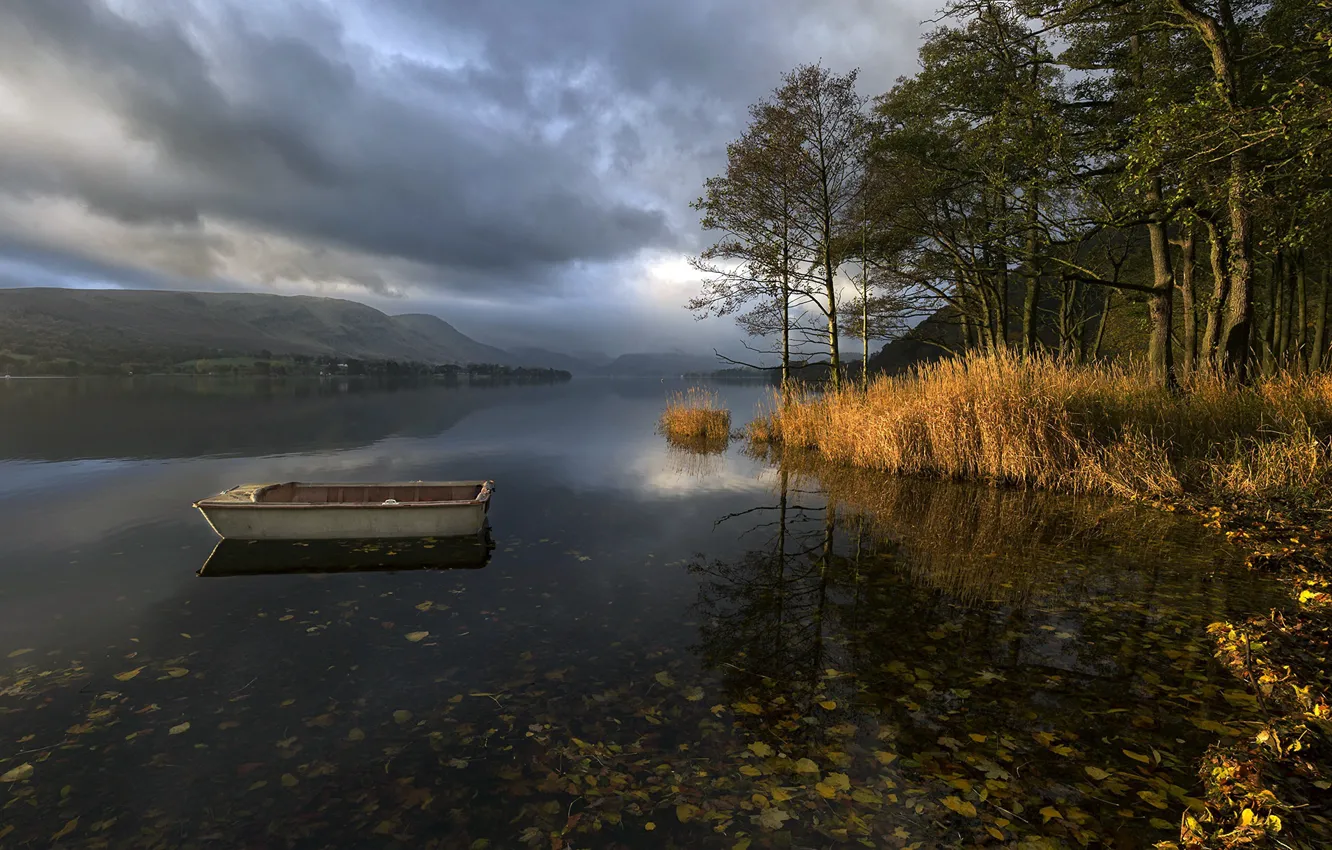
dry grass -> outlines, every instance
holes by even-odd
[[[730,434],[731,419],[729,410],[720,406],[716,394],[703,388],[694,387],[670,397],[660,420],[659,429],[666,437],[681,446],[726,444]]]
[[[1140,371],[1112,366],[1078,366],[1054,360],[1021,361],[1010,357],[973,357],[936,362],[899,377],[877,379],[866,392],[806,393],[783,400],[775,395],[770,412],[747,428],[750,441],[816,451],[830,461],[906,475],[990,481],[1044,488],[1159,498],[1204,491],[1226,496],[1260,498],[1305,494],[1332,484],[1328,474],[1332,453],[1332,376],[1277,377],[1250,388],[1239,388],[1214,378],[1196,378],[1175,395],[1155,385]]]

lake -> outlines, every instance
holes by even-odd
[[[1281,593],[1243,569],[1240,555],[1193,520],[1125,503],[890,478],[750,455],[740,441],[712,454],[675,450],[653,431],[665,398],[683,383],[586,380],[547,386],[460,387],[323,382],[218,382],[154,379],[0,382],[0,792],[3,847],[223,848],[665,848],[1051,846],[1143,847],[1175,835],[1180,814],[1198,792],[1197,761],[1210,743],[1246,732],[1259,715],[1251,697],[1211,659],[1209,623],[1266,606]],[[439,568],[235,575],[203,569],[218,541],[190,502],[246,481],[471,479],[495,479],[489,560],[452,565],[434,542],[352,548],[362,560]],[[766,387],[731,383],[715,387],[741,424],[766,402]]]

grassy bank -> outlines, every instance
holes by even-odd
[[[669,398],[659,423],[659,429],[669,440],[687,447],[699,446],[701,450],[720,444],[723,448],[729,439],[731,424],[730,412],[721,406],[716,394],[705,389],[696,387],[674,394]]]
[[[1237,622],[1214,623],[1209,630],[1217,658],[1250,688],[1270,720],[1254,739],[1210,750],[1199,770],[1208,801],[1206,811],[1180,812],[1180,845],[1188,847],[1315,847],[1332,845],[1332,677],[1329,673],[1332,644],[1332,529],[1332,377],[1281,376],[1244,389],[1210,378],[1190,379],[1179,393],[1171,393],[1130,368],[1074,366],[1045,359],[1027,363],[1004,357],[942,361],[901,377],[878,379],[866,392],[806,393],[774,399],[771,411],[748,426],[750,442],[783,452],[814,453],[831,462],[905,475],[977,480],[1017,486],[1104,493],[1149,500],[1173,510],[1190,510],[1249,549],[1251,568],[1266,570],[1290,589],[1287,606]]]

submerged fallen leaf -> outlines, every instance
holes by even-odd
[[[416,610],[423,612],[426,612],[432,609],[434,603],[431,601],[425,601],[415,606]]]
[[[769,830],[775,830],[783,828],[785,821],[791,819],[791,815],[780,809],[773,807],[766,808],[758,815],[757,820],[758,825],[764,829]]]
[[[690,804],[681,804],[676,806],[676,811],[677,819],[682,823],[687,823],[695,818],[701,811],[698,807]]]
[[[404,724],[411,720],[412,716],[412,712],[405,710],[398,710],[393,713],[393,719],[400,724]]]
[[[293,775],[289,773],[284,773],[280,778],[281,784],[285,787],[293,787],[299,784],[299,780]]]
[[[179,678],[188,675],[189,671],[187,668],[176,667],[166,668],[165,672],[172,678]]]
[[[169,735],[174,735],[181,734],[189,730],[191,724],[187,721],[170,728],[169,731]]]
[[[65,823],[63,827],[51,837],[51,841],[57,841],[74,832],[78,825],[79,818],[75,817]]]
[[[969,817],[976,817],[977,813],[975,806],[971,802],[963,800],[955,796],[949,796],[942,799],[942,804],[947,808],[959,814]]]
[[[654,679],[660,684],[667,687],[672,687],[675,683],[675,681],[668,671],[662,671],[654,674]]]
[[[826,700],[819,702],[819,705],[826,710],[832,710],[836,709],[837,705],[836,700]]]
[[[762,742],[755,742],[748,745],[748,749],[755,755],[761,758],[766,758],[772,755],[773,751],[770,745]]]
[[[704,692],[702,688],[697,686],[693,686],[685,690],[684,695],[687,700],[692,702],[702,700],[704,696]]]
[[[410,642],[418,642],[429,636],[429,631],[415,631],[405,635],[406,640]]]
[[[34,651],[32,648],[22,648],[20,649],[14,650],[7,654],[7,658],[15,658]]]
[[[142,671],[143,667],[139,667],[131,670],[120,673],[114,675],[114,678],[119,681],[128,681],[134,678]]]
[[[8,771],[0,776],[0,782],[8,783],[25,780],[33,775],[34,769],[32,763],[24,763]]]
[[[800,773],[819,773],[819,768],[815,762],[808,758],[801,758],[795,762],[795,770]]]
[[[1088,766],[1083,769],[1093,780],[1100,781],[1108,778],[1111,774],[1105,770],[1092,766]]]
[[[1123,748],[1122,752],[1127,756],[1135,760],[1143,763],[1150,764],[1152,759],[1149,756],[1131,751]]]
[[[353,728],[348,732],[347,739],[350,741],[362,741],[365,737],[365,733],[359,728]]]

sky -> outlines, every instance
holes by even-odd
[[[740,332],[729,319],[695,320],[683,306],[701,283],[687,261],[711,242],[689,204],[725,165],[725,145],[743,131],[748,105],[766,96],[795,65],[816,61],[839,73],[859,68],[861,94],[873,97],[916,68],[916,46],[940,0],[206,0],[5,0],[0,5],[0,286],[126,287],[323,295],[360,301],[392,314],[427,311],[487,344],[604,352],[737,350]]]

